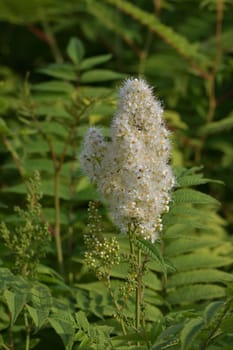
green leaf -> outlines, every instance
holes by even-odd
[[[34,283],[34,284],[30,291],[31,301],[32,306],[36,311],[36,315],[33,310],[28,310],[32,312],[31,313],[32,318],[36,316],[37,320],[36,327],[40,328],[42,325],[47,319],[49,315],[52,305],[52,298],[51,293],[48,287],[40,283]]]
[[[166,328],[158,337],[156,341],[153,345],[151,349],[152,350],[163,350],[171,348],[171,350],[173,346],[175,346],[181,342],[177,336],[177,335],[179,332],[183,327],[183,323],[178,323],[176,324]],[[179,348],[174,348],[177,349]]]
[[[167,266],[161,253],[160,248],[157,247],[157,245],[152,243],[148,240],[143,240],[135,239],[135,245],[139,248],[141,249],[144,254],[147,254],[152,257],[155,261],[158,264],[165,275],[166,277],[167,270],[166,268]]]
[[[25,150],[29,153],[36,153],[43,154],[48,152],[49,151],[49,147],[48,142],[39,138],[36,138],[31,140],[26,144],[25,145]]]
[[[209,236],[199,236],[201,237],[193,236],[189,236],[187,235],[181,238],[177,238],[173,241],[168,240],[168,241],[165,247],[165,254],[170,258],[173,256],[181,255],[183,253],[191,252],[196,249],[207,247],[215,247],[221,244],[223,242],[222,241],[215,237]]]
[[[221,287],[217,285],[211,284],[200,284],[196,285],[191,285],[177,288],[173,290],[169,291],[168,290],[167,301],[173,304],[184,304],[197,302],[203,300],[209,300],[226,296],[226,291],[224,287]]]
[[[186,271],[192,269],[209,268],[225,266],[232,264],[233,260],[230,256],[225,257],[223,256],[218,256],[212,252],[207,250],[205,251],[197,252],[189,254],[186,254],[175,257],[170,257],[171,261],[177,269],[179,271]]]
[[[233,114],[232,112],[229,116],[218,121],[216,121],[209,123],[201,128],[199,132],[201,135],[206,134],[210,134],[219,133],[225,130],[231,129],[233,126]]]
[[[41,158],[30,158],[26,159],[24,166],[26,170],[32,173],[33,171],[37,170],[41,173],[44,172],[47,174],[53,175],[54,173],[54,167],[53,163],[51,159]]]
[[[169,121],[169,125],[171,123],[174,127],[185,130],[189,128],[188,127],[187,124],[183,121],[182,120],[180,114],[173,110],[165,110],[164,113],[164,118]]]
[[[187,187],[194,186],[202,184],[210,183],[214,183],[223,184],[223,182],[219,180],[216,180],[205,178],[204,179],[202,174],[193,174],[195,175],[190,175],[184,176],[179,179],[178,184],[182,187]]]
[[[103,81],[116,80],[121,79],[125,77],[125,74],[115,72],[111,70],[101,69],[94,69],[96,70],[91,70],[84,73],[82,75],[80,79],[81,82],[84,83],[103,82]]]
[[[232,274],[220,270],[214,269],[198,269],[196,270],[184,272],[179,272],[173,275],[169,276],[167,284],[167,288],[170,288],[185,285],[190,285],[196,283],[214,283],[212,282],[222,283],[229,284],[227,283],[233,282],[233,278]]]
[[[153,305],[149,304],[150,305],[146,305],[145,310],[146,319],[149,321],[158,321],[160,318],[162,321],[162,317],[163,317],[161,312],[159,308]]]
[[[66,350],[71,350],[73,345],[75,332],[74,331],[74,322],[71,316],[68,312],[62,311],[60,312],[56,312],[52,313],[48,320],[50,324],[58,335],[60,336],[64,345]]]
[[[5,122],[1,117],[0,119],[0,135],[6,135],[10,134],[10,130],[7,126]]]
[[[42,184],[41,189],[43,194],[47,196],[54,196],[54,180],[52,179],[50,180],[46,180],[42,182]],[[13,193],[25,194],[26,192],[26,187],[23,183],[4,189],[4,192]],[[59,189],[59,197],[65,200],[70,200],[70,196],[69,189],[65,184],[60,184]]]
[[[208,324],[212,321],[215,316],[224,304],[224,302],[222,301],[216,301],[214,302],[209,304],[204,311],[203,316],[205,323]]]
[[[57,95],[56,98],[56,102],[51,104],[51,100],[49,101],[51,105],[39,104],[36,109],[36,113],[41,116],[47,116],[58,119],[64,119],[66,120],[71,119],[71,114],[67,111],[65,106],[60,103],[57,103]]]
[[[104,0],[108,3],[115,6],[120,10],[131,16],[133,18],[140,23],[146,26],[153,32],[154,32],[179,53],[182,57],[189,58],[194,60],[202,66],[206,66],[210,64],[210,60],[205,55],[201,53],[197,45],[191,43],[183,36],[177,33],[171,28],[164,24],[159,21],[158,17],[154,16],[154,14],[144,11],[136,5],[125,0]]]
[[[75,316],[79,327],[80,328],[86,332],[90,331],[89,330],[89,323],[84,312],[83,311],[79,311]]]
[[[68,44],[67,50],[67,54],[74,64],[79,64],[82,60],[85,54],[85,50],[83,45],[81,41],[78,39],[74,37],[72,38],[71,38]]]
[[[75,68],[72,64],[64,63],[60,64],[56,63],[52,64],[51,63],[48,67],[42,68],[38,70],[39,72],[56,78],[62,79],[65,81],[77,81],[77,74]]]
[[[26,292],[22,293],[18,292],[13,292],[9,290],[5,290],[3,294],[9,309],[11,314],[11,320],[12,324],[14,324],[18,316],[23,309],[25,305],[27,298],[27,294]]]
[[[15,280],[15,276],[13,274],[8,268],[3,267],[1,268],[0,269],[0,291],[3,290],[12,284],[14,284]]]
[[[219,202],[215,199],[209,195],[200,192],[192,189],[178,189],[178,190],[174,192],[172,197],[175,203],[191,203],[200,204],[219,205]]]
[[[43,310],[37,309],[29,305],[26,305],[26,308],[34,323],[37,331],[47,322],[49,313],[50,310],[48,308],[47,311]]]
[[[45,134],[49,135],[49,137],[52,135],[58,135],[61,140],[66,138],[68,134],[68,128],[62,125],[62,124],[55,121],[46,121],[39,124],[41,129],[44,133]]]
[[[181,350],[186,350],[190,349],[191,346],[193,346],[193,342],[198,333],[201,329],[203,325],[203,320],[200,318],[196,318],[187,322],[183,329],[182,328],[180,339],[181,337]]]
[[[32,85],[32,90],[43,92],[51,92],[62,93],[71,94],[74,90],[74,89],[73,85],[67,82],[59,81],[55,80],[53,81],[45,82]]]
[[[89,69],[97,65],[104,63],[108,61],[112,58],[112,54],[107,54],[105,55],[101,55],[88,58],[83,60],[80,65],[80,70],[84,70]]]

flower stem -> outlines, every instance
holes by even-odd
[[[136,280],[137,284],[136,289],[135,312],[135,327],[137,331],[139,331],[141,323],[141,316],[142,296],[142,273],[143,275],[142,268],[142,253],[140,248],[137,249],[137,254],[135,251],[135,246],[133,233],[132,228],[129,228],[129,240],[131,257],[134,258],[134,257],[137,259],[136,264]]]
[[[141,254],[141,250],[139,247],[137,254],[137,279],[136,296],[136,300],[135,319],[135,324],[137,331],[140,329],[141,317],[141,313],[142,295],[142,267]]]
[[[60,200],[59,196],[60,178],[60,172],[58,171],[56,171],[55,176],[55,195],[54,199],[55,203],[55,239],[56,243],[57,257],[60,273],[63,274],[64,270],[63,259],[63,255],[61,239],[60,226]]]
[[[125,326],[125,324],[123,318],[120,316],[122,312],[121,308],[117,301],[112,288],[110,276],[111,275],[107,274],[106,283],[108,289],[115,306],[117,311],[119,315],[119,319],[121,326],[123,334],[126,335],[127,333]]]
[[[24,310],[24,320],[26,333],[26,337],[25,350],[29,350],[30,348],[30,327],[29,325],[27,312],[28,311]]]

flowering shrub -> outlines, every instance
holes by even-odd
[[[21,96],[14,99],[13,110],[20,118],[9,118],[8,114],[0,121],[3,161],[2,167],[1,214],[0,238],[1,256],[0,265],[0,348],[8,350],[22,349],[93,350],[152,350],[229,349],[232,343],[233,302],[232,283],[232,244],[224,227],[226,222],[217,212],[219,205],[218,201],[194,187],[219,182],[204,178],[198,166],[188,169],[181,167],[187,161],[174,162],[178,167],[172,172],[168,164],[170,150],[169,135],[162,118],[162,107],[145,81],[141,79],[127,79],[119,91],[119,105],[110,129],[110,141],[105,140],[99,128],[91,128],[85,138],[81,158],[83,167],[98,189],[109,208],[112,219],[121,232],[128,233],[114,237],[114,230],[101,214],[102,208],[91,202],[87,214],[86,203],[96,199],[96,193],[82,174],[76,155],[80,148],[87,124],[99,123],[104,125],[112,111],[114,94],[108,80],[122,79],[126,75],[106,69],[92,69],[110,59],[109,54],[86,58],[84,47],[79,39],[72,38],[66,50],[71,62],[52,64],[40,70],[51,77],[40,84],[26,83]],[[201,112],[201,128],[195,129],[196,135],[193,139],[190,130],[177,114],[166,112],[175,137],[174,148],[178,139],[185,158],[200,160],[208,132],[220,131],[231,124],[231,117],[211,122],[215,109],[213,91],[216,69],[211,73],[208,124],[203,126],[202,112],[207,99],[192,98],[192,92],[186,88],[188,101]],[[35,176],[30,186],[23,184],[34,169],[40,170],[42,199],[38,184],[39,177]],[[125,1],[110,1],[127,10],[133,11]],[[160,59],[163,64],[162,70],[170,76],[169,64]],[[144,14],[150,30],[156,27],[156,23],[148,20],[148,13]],[[179,48],[192,56],[195,52],[185,48],[181,40]],[[178,127],[184,128],[187,139],[179,136]],[[10,214],[13,200],[17,207],[15,216]],[[168,105],[173,93],[166,91],[165,96]],[[185,114],[182,108],[187,105],[178,101],[183,119]],[[28,193],[26,208],[21,195]],[[224,154],[224,165],[232,159],[230,151],[228,159]],[[169,33],[176,40],[178,34]],[[165,28],[159,27],[166,36]],[[182,80],[177,76],[178,86]],[[4,87],[8,93],[8,83]],[[141,16],[137,9],[136,16]]]

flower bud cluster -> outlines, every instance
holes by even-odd
[[[112,219],[122,232],[127,233],[132,222],[136,228],[135,234],[153,242],[158,238],[158,233],[162,230],[161,215],[169,210],[170,192],[175,183],[171,168],[168,163],[170,152],[169,133],[164,124],[162,117],[163,110],[159,101],[153,97],[152,90],[143,79],[127,79],[119,92],[119,106],[111,126],[111,142],[105,142],[98,128],[90,128],[85,138],[84,146],[81,158],[83,169],[97,185],[99,191],[103,196],[109,207]]]
[[[94,235],[88,233],[84,238],[87,249],[85,253],[85,262],[90,269],[94,271],[99,279],[105,278],[104,273],[109,270],[116,265],[118,265],[120,262],[119,245],[115,237],[108,239],[104,237],[101,239]]]
[[[84,237],[84,242],[86,247],[85,258],[85,262],[90,269],[95,272],[97,277],[101,279],[105,277],[105,273],[109,270],[114,266],[119,264],[120,260],[119,248],[119,244],[115,237],[109,238],[103,237],[102,229],[101,224],[101,217],[99,214],[98,209],[95,203],[91,202],[90,201],[88,211],[88,233]]]

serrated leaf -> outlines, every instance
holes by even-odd
[[[81,62],[85,54],[85,50],[83,45],[81,41],[78,39],[74,37],[72,38],[71,38],[68,44],[67,50],[67,54],[69,57],[73,62],[73,63],[78,64]]]
[[[222,301],[216,301],[214,302],[209,304],[204,311],[203,316],[205,323],[208,324],[212,321],[215,316],[224,304],[224,302]]]
[[[15,282],[15,277],[11,271],[7,268],[2,267],[1,269],[0,267],[0,291],[3,290]]]
[[[180,287],[170,291],[168,291],[167,300],[172,304],[188,304],[197,302],[203,300],[209,300],[226,296],[226,292],[225,288],[217,285],[211,284],[195,284],[197,285],[192,285],[188,286]]]
[[[178,52],[184,57],[188,58],[193,59],[201,65],[206,66],[210,64],[210,61],[208,57],[201,53],[197,45],[189,43],[187,39],[183,36],[177,33],[171,28],[164,24],[160,22],[158,18],[152,14],[143,10],[134,4],[128,1],[124,0],[106,0],[107,3],[114,5],[119,9],[129,15],[140,23],[148,27],[151,31],[156,33],[159,36],[163,38],[165,42],[169,44],[171,47],[175,47]]]
[[[179,272],[173,275],[169,276],[167,284],[167,288],[173,288],[179,286],[186,285],[190,285],[196,283],[212,283],[214,282],[219,283],[223,283],[227,284],[228,283],[233,282],[233,278],[232,274],[220,270],[214,269],[198,269],[196,270],[184,272]]]
[[[64,63],[60,64],[56,63],[52,64],[51,63],[48,67],[40,68],[38,71],[41,73],[48,75],[52,77],[63,79],[65,81],[77,81],[77,74],[75,70],[75,68],[72,64]]]
[[[180,341],[177,334],[179,333],[179,332],[183,327],[183,323],[178,323],[176,324],[166,328],[158,337],[156,341],[153,345],[151,349],[152,350],[163,350],[171,348],[172,350],[172,347],[180,343]]]
[[[53,180],[44,181],[42,182],[41,189],[43,194],[46,195],[50,196],[54,196],[54,180],[52,179]],[[60,184],[59,189],[59,197],[65,200],[70,200],[70,195],[69,188],[64,184]]]
[[[81,78],[80,79],[82,83],[86,83],[101,82],[105,81],[121,79],[125,77],[125,74],[120,73],[105,69],[97,69],[93,70],[90,70],[82,74]]]
[[[200,318],[196,318],[187,322],[183,329],[182,329],[180,338],[181,340],[181,350],[188,350],[193,344],[193,342],[198,333],[201,329],[203,325],[203,320]]]
[[[104,55],[101,55],[88,58],[84,59],[81,63],[80,66],[80,70],[84,70],[89,69],[97,65],[104,63],[108,61],[112,58],[112,54],[108,54]]]
[[[74,339],[74,324],[70,314],[64,311],[62,312],[63,311],[60,312],[52,313],[48,320],[50,324],[53,328],[55,331],[60,337],[61,338],[66,350],[71,350],[73,345]]]
[[[146,309],[145,307],[145,312],[146,318],[148,321],[152,321],[154,322],[160,320],[158,319],[162,319],[162,314],[159,308],[151,304],[149,305],[147,305]]]
[[[144,254],[147,254],[153,258],[159,265],[161,269],[165,275],[165,277],[167,272],[166,265],[166,264],[162,255],[159,249],[156,244],[151,243],[150,241],[145,240],[141,239],[143,240],[136,239],[135,241],[135,245],[139,248],[141,249]]]
[[[48,309],[49,311],[52,305],[52,296],[50,291],[48,287],[47,286],[40,283],[34,283],[33,287],[30,290],[31,304],[32,302],[33,307],[42,311],[48,312],[47,311]]]
[[[50,105],[41,104],[37,106],[36,111],[36,112],[38,115],[47,116],[58,119],[65,119],[66,121],[72,118],[71,114],[67,111],[65,106],[62,104],[54,103],[52,105],[50,100]],[[56,103],[57,101],[57,96],[56,98]]]
[[[88,349],[87,346],[90,345],[91,341],[91,339],[87,336],[89,335],[84,334],[83,338],[82,339],[80,344],[79,345],[79,349]]]
[[[175,257],[170,257],[171,261],[177,269],[179,271],[185,271],[193,269],[206,268],[210,268],[226,266],[232,264],[233,260],[231,257],[218,256],[207,250],[205,251],[198,252],[187,254],[182,255]]]
[[[66,138],[68,133],[68,128],[62,125],[62,124],[55,121],[46,121],[41,123],[40,124],[40,128],[45,134],[49,134],[50,136],[54,134],[58,136],[61,140]]]
[[[215,199],[209,195],[192,189],[187,189],[179,189],[178,190],[174,192],[172,197],[175,203],[187,203],[200,204],[219,205],[219,202]]]
[[[14,324],[21,311],[22,311],[25,305],[27,298],[27,293],[20,293],[18,292],[16,293],[9,290],[5,290],[3,294],[11,314],[11,320],[12,324]]]
[[[204,134],[210,134],[222,132],[223,130],[227,130],[232,128],[233,126],[233,114],[232,112],[229,116],[218,121],[216,121],[209,123],[200,129],[200,131],[199,131],[201,135]]]
[[[219,180],[215,180],[207,178],[203,178],[203,175],[201,174],[193,174],[195,175],[190,175],[184,176],[179,179],[179,185],[182,187],[186,187],[195,186],[208,183],[214,183],[223,184],[223,182]]]
[[[165,248],[165,254],[171,258],[172,256],[176,256],[185,253],[193,251],[196,249],[207,247],[213,247],[217,246],[221,244],[221,240],[218,239],[214,237],[209,236],[194,237],[196,236],[188,236],[188,235],[181,238],[176,238],[176,240],[172,241],[168,241]]]
[[[59,81],[55,80],[53,81],[45,82],[32,85],[32,90],[44,92],[51,92],[62,93],[71,94],[74,90],[74,89],[73,85],[67,82]]]
[[[48,152],[49,151],[49,147],[47,142],[46,141],[41,139],[36,138],[32,140],[31,140],[26,144],[25,145],[25,149],[29,154],[31,153],[35,153],[44,154]]]
[[[24,166],[27,171],[32,172],[36,170],[37,170],[41,173],[44,172],[47,174],[53,175],[54,173],[54,167],[53,163],[51,159],[41,158],[28,158],[30,159],[26,159]]]
[[[8,135],[10,132],[10,130],[7,126],[5,122],[1,117],[0,119],[0,135]]]
[[[86,332],[90,331],[89,330],[89,323],[85,314],[83,311],[79,311],[75,316],[79,327],[85,331]]]
[[[164,113],[164,118],[170,122],[174,127],[185,130],[189,128],[188,127],[187,124],[182,121],[180,114],[175,111],[171,110],[165,110]]]
[[[47,196],[54,196],[54,182],[52,178],[51,180],[43,181],[41,187],[42,193]],[[25,194],[27,192],[25,184],[20,184],[18,185],[12,186],[8,188],[4,189],[4,192],[13,193]],[[59,189],[59,197],[65,200],[69,200],[70,199],[70,195],[68,187],[62,184],[60,184]]]
[[[38,331],[47,321],[50,310],[49,309],[45,310],[43,310],[37,309],[29,305],[26,305],[26,308],[34,323],[36,328],[36,331]]]

